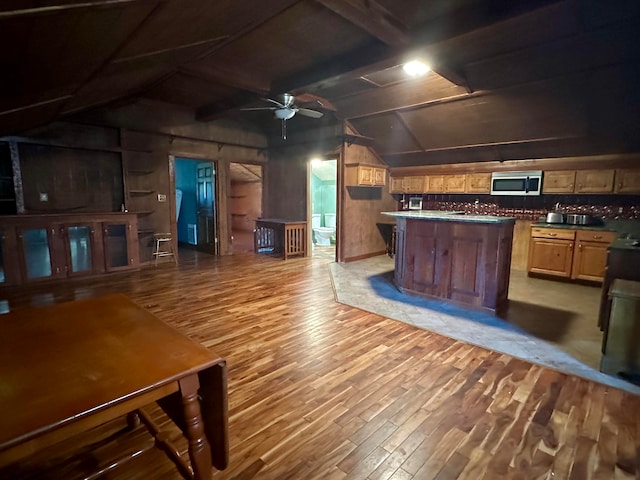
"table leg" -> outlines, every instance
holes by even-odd
[[[186,431],[186,435],[189,445],[188,450],[192,468],[194,473],[194,479],[199,480],[210,479],[212,474],[212,463],[210,447],[205,434],[205,430],[198,395],[199,384],[198,375],[194,374],[179,381]]]

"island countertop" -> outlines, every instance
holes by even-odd
[[[511,217],[504,217],[488,215],[467,215],[463,212],[457,211],[421,210],[412,210],[408,211],[381,212],[381,214],[399,218],[418,220],[427,220],[450,221],[462,222],[481,223],[515,223],[515,218]]]

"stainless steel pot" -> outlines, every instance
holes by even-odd
[[[566,220],[567,224],[578,225],[590,225],[593,221],[593,217],[588,214],[568,214]]]
[[[546,216],[546,223],[564,223],[565,219],[563,213],[557,212],[548,212]]]

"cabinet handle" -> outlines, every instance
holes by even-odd
[[[557,236],[557,233],[549,233],[546,235],[553,237]]]
[[[573,249],[573,243],[570,243],[569,245],[569,249]]]
[[[594,234],[593,239],[601,239],[604,238],[600,235],[595,235]]]
[[[582,250],[583,246],[582,244],[579,244],[579,250]]]

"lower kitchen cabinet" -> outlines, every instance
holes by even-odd
[[[17,215],[0,217],[0,285],[17,285],[47,280],[94,275],[117,270],[139,267],[137,236],[137,219],[135,214],[118,214],[74,215]]]
[[[602,282],[604,277],[607,260],[607,249],[609,245],[615,238],[616,234],[612,232],[576,231],[576,248],[573,261],[571,278],[576,279],[588,280]]]
[[[570,278],[571,272],[573,252],[573,240],[553,239],[536,237],[532,237],[530,244],[528,272]]]
[[[528,261],[528,272],[566,278],[602,282],[605,274],[607,252],[607,248],[616,236],[616,232],[591,230],[578,230],[558,228],[548,228],[532,227]]]

